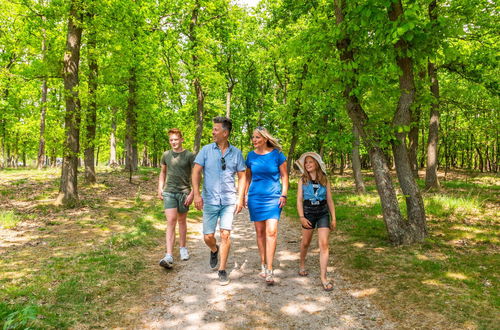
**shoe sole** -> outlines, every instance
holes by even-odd
[[[185,258],[181,258],[182,262],[183,261],[189,260],[189,257]]]
[[[221,286],[225,286],[229,284],[230,282],[229,278],[228,280],[223,282],[219,282],[219,283]]]
[[[163,260],[161,260],[159,264],[160,266],[165,268],[167,269],[171,269],[173,268],[173,264],[167,262]]]

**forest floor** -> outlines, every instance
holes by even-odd
[[[81,205],[74,209],[64,209],[53,204],[57,194],[60,172],[54,168],[41,171],[24,169],[0,171],[0,325],[12,328],[168,328],[209,326],[223,328],[298,328],[306,326],[320,328],[424,328],[429,329],[490,328],[499,323],[498,310],[500,303],[498,292],[500,205],[498,194],[500,183],[499,177],[457,172],[449,173],[441,192],[424,193],[430,236],[422,245],[410,247],[393,247],[388,243],[372,178],[367,175],[368,193],[364,196],[354,195],[349,176],[333,176],[334,191],[339,229],[330,238],[331,250],[329,272],[336,288],[332,293],[323,292],[318,277],[318,249],[314,242],[308,261],[310,276],[303,278],[297,275],[300,229],[294,208],[293,191],[280,226],[275,268],[278,280],[275,286],[268,288],[258,276],[258,258],[253,229],[244,213],[236,217],[229,266],[231,282],[227,287],[218,286],[215,273],[208,268],[208,250],[202,242],[200,232],[201,213],[193,210],[188,218],[190,260],[176,263],[174,270],[166,271],[157,265],[163,254],[165,222],[160,202],[155,197],[158,170],[141,168],[130,185],[126,174],[118,170],[100,169],[98,184],[80,186]]]

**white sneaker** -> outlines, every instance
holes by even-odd
[[[171,269],[173,267],[174,261],[172,256],[167,254],[166,254],[164,258],[160,260],[159,265],[167,269]]]
[[[189,255],[187,247],[180,247],[180,259],[183,260],[187,260],[189,259]]]

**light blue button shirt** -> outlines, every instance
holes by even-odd
[[[236,203],[237,197],[235,183],[235,173],[245,171],[245,166],[244,159],[240,150],[230,144],[224,155],[226,169],[222,171],[222,153],[215,142],[203,147],[197,155],[194,162],[203,167],[203,175],[204,179],[202,196],[205,204],[214,205],[231,205]]]

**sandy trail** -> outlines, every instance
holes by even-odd
[[[330,251],[329,277],[333,279],[335,289],[331,292],[325,292],[320,285],[317,240],[315,234],[308,257],[307,266],[310,276],[302,277],[297,275],[299,254],[300,231],[296,224],[291,225],[285,217],[280,220],[277,251],[274,265],[276,281],[275,286],[268,286],[258,275],[260,264],[253,225],[248,221],[248,214],[246,210],[235,218],[232,234],[232,245],[228,263],[228,270],[231,283],[226,286],[219,286],[217,279],[217,272],[210,269],[208,263],[209,250],[202,241],[201,223],[189,223],[189,230],[198,234],[191,236],[189,242],[190,260],[181,262],[176,258],[175,269],[166,272],[170,273],[164,287],[150,302],[151,306],[143,316],[137,327],[153,329],[190,328],[224,329],[229,328],[257,328],[359,329],[363,328],[390,329],[395,327],[365,298],[356,298],[356,288],[341,278],[335,270],[335,251]]]

